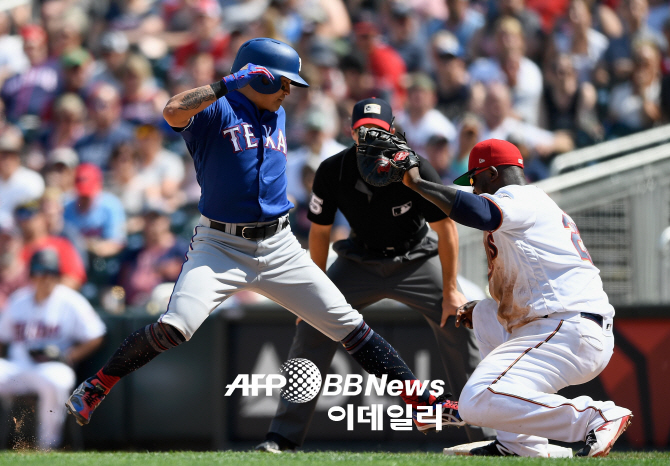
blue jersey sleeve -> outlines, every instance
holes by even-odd
[[[486,197],[476,195],[468,192],[458,191],[449,216],[455,221],[469,227],[485,231],[494,231],[498,229],[502,222],[502,213],[500,209],[496,204]]]
[[[206,136],[208,129],[213,126],[220,127],[226,127],[232,116],[232,110],[225,97],[223,97],[193,116],[186,127],[182,128],[173,128],[175,131],[180,132],[182,136],[187,143],[196,141],[200,138]]]

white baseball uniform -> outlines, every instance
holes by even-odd
[[[469,423],[498,430],[498,439],[505,447],[522,456],[546,456],[547,438],[568,442],[583,441],[589,431],[608,421],[626,416],[631,412],[610,402],[595,401],[585,395],[571,400],[556,394],[563,387],[584,383],[596,377],[606,366],[613,352],[612,323],[614,312],[603,289],[598,269],[594,266],[574,223],[543,191],[534,186],[509,185],[491,195],[484,195],[500,208],[502,220],[497,230],[483,233],[489,266],[489,287],[492,298],[479,302],[473,311],[473,325],[483,359],[467,383],[460,396],[459,413]]]
[[[35,290],[29,286],[16,291],[10,298],[6,309],[0,317],[0,342],[8,346],[8,359],[0,358],[0,397],[34,393],[38,396],[37,418],[38,422],[37,442],[39,447],[45,449],[59,446],[62,436],[62,428],[65,417],[65,403],[76,382],[74,370],[65,363],[59,362],[36,363],[29,354],[30,350],[43,348],[49,345],[56,345],[63,353],[74,344],[83,342],[105,335],[105,325],[83,295],[63,285],[57,285],[49,297],[41,303],[34,302]]]

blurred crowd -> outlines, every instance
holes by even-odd
[[[666,121],[670,107],[670,2],[656,0],[8,0],[0,3],[0,310],[11,293],[29,282],[27,266],[34,251],[50,246],[59,252],[63,284],[80,290],[88,299],[113,313],[132,305],[162,311],[156,290],[163,298],[178,275],[197,210],[199,190],[190,157],[181,138],[166,125],[161,112],[170,95],[213,82],[228,74],[238,46],[252,37],[274,37],[289,43],[302,55],[302,75],[312,86],[294,89],[286,102],[289,194],[297,207],[291,214],[293,231],[304,241],[310,225],[305,211],[314,173],[320,162],[351,144],[350,117],[354,102],[374,95],[392,103],[398,129],[404,132],[411,146],[432,163],[446,184],[467,169],[467,155],[476,142],[489,138],[506,139],[518,145],[524,155],[527,175],[532,182],[548,177],[550,162],[558,154],[646,129]],[[346,235],[346,223],[341,221],[341,234]]]

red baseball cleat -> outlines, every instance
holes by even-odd
[[[433,405],[433,409],[439,405],[441,405],[442,411],[442,426],[454,426],[458,427],[463,426],[467,423],[460,418],[458,411],[458,402],[439,397]],[[428,431],[437,429],[437,416],[433,413],[432,415],[428,413],[422,413],[415,408],[413,411],[413,420],[419,431],[427,435]]]
[[[633,415],[631,414],[619,419],[607,422],[596,429],[589,432],[586,439],[586,446],[577,453],[577,456],[600,457],[606,457],[610,451],[615,442],[626,429],[630,425]]]
[[[65,404],[68,411],[75,417],[78,424],[82,426],[89,423],[93,412],[104,399],[108,391],[97,378],[90,378],[78,386]]]

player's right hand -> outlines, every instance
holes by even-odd
[[[468,329],[473,329],[472,315],[474,308],[479,301],[480,300],[474,300],[466,303],[461,306],[457,309],[455,325],[459,328],[461,323]]]
[[[230,75],[226,76],[222,79],[224,85],[229,92],[239,89],[247,85],[256,78],[264,77],[268,79],[272,82],[274,81],[274,77],[270,71],[267,68],[249,63],[238,71]]]

